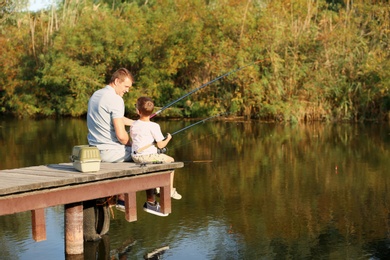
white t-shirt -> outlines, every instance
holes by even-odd
[[[124,102],[121,96],[117,95],[115,89],[108,85],[106,87],[96,91],[92,96],[88,102],[87,123],[89,133],[88,134],[88,141],[90,145],[96,145],[99,150],[118,149],[123,149],[124,145],[120,143],[116,136],[112,119],[117,118],[123,118],[125,110]]]
[[[143,155],[148,154],[152,154],[157,153],[157,146],[153,145],[142,151],[138,153],[138,150],[147,146],[154,142],[158,142],[163,141],[164,137],[161,131],[159,124],[150,121],[146,121],[136,120],[132,125],[130,129],[130,134],[132,141],[132,150],[138,154],[142,154]]]

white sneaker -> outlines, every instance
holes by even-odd
[[[125,204],[123,200],[117,200],[116,207],[116,209],[120,211],[125,212]]]
[[[183,197],[176,191],[176,188],[173,188],[172,192],[171,190],[171,198],[178,200],[179,200]]]

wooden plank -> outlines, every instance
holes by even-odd
[[[19,168],[21,169],[5,170],[0,171],[0,176],[4,173],[8,174],[23,175],[38,176],[50,178],[57,177],[66,177],[64,178],[73,177],[78,177],[82,176],[86,177],[91,175],[85,173],[68,171],[56,170],[46,168],[38,169],[33,169]]]
[[[2,170],[0,173],[5,172],[21,173],[26,174],[48,176],[56,175],[59,176],[64,176],[69,175],[73,177],[93,177],[97,175],[103,176],[108,175],[107,177],[115,177],[127,175],[132,174],[141,174],[158,171],[183,167],[183,163],[181,162],[166,163],[160,164],[150,164],[145,166],[141,166],[134,163],[123,162],[125,163],[100,163],[100,170],[97,172],[82,173],[73,168],[72,163],[57,164],[53,164],[42,166],[37,166],[14,169]]]
[[[43,188],[47,186],[51,186],[57,183],[63,183],[63,177],[54,177],[56,176],[51,177],[45,176],[33,176],[28,174],[24,174],[13,172],[5,171],[1,171],[0,176],[0,191],[10,193],[17,193],[15,192],[34,190]]]
[[[22,182],[28,182],[35,181],[33,182],[45,181],[49,181],[54,180],[63,179],[66,177],[53,175],[51,176],[43,176],[35,175],[20,173],[11,172],[3,171],[0,173],[0,178],[3,182],[4,181],[10,180],[8,181],[14,180],[18,180]]]
[[[2,179],[1,178],[2,184],[0,185],[0,189],[3,190],[7,191],[7,193],[17,193],[21,191],[36,190],[40,189],[45,187],[46,182],[36,182],[38,181],[33,182],[25,180],[15,181],[8,181],[6,182]]]
[[[154,172],[164,171],[168,169],[173,170],[173,169],[183,167],[183,162],[174,162],[176,163],[153,164],[142,166],[131,163],[101,163],[101,171],[94,173],[83,173],[75,171],[72,164],[65,164],[41,166],[29,167],[24,168],[0,171],[0,197],[6,195],[47,188],[52,188],[91,182],[108,179],[139,175]]]

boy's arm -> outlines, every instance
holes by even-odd
[[[168,133],[166,138],[161,141],[157,142],[156,141],[156,146],[161,149],[167,146],[167,145],[172,138],[171,134]]]

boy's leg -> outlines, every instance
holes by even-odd
[[[138,155],[132,155],[133,161],[137,163],[144,163],[160,161],[162,162],[169,163],[174,162],[173,158],[165,154],[160,153],[162,154],[158,154]],[[171,183],[170,187],[171,193],[171,197],[178,200],[182,198],[182,197],[176,190],[173,186],[174,176],[174,172],[173,170],[170,176],[171,178]],[[147,196],[148,202],[151,198],[152,197],[149,198],[147,192]],[[159,193],[159,187],[157,187],[157,193]]]
[[[147,203],[148,202],[152,202],[153,204],[156,200],[155,199],[155,194],[154,189],[148,189],[150,190],[146,190]]]
[[[171,174],[170,178],[171,176],[171,192],[174,188],[173,187],[174,175],[174,171],[172,171]]]

